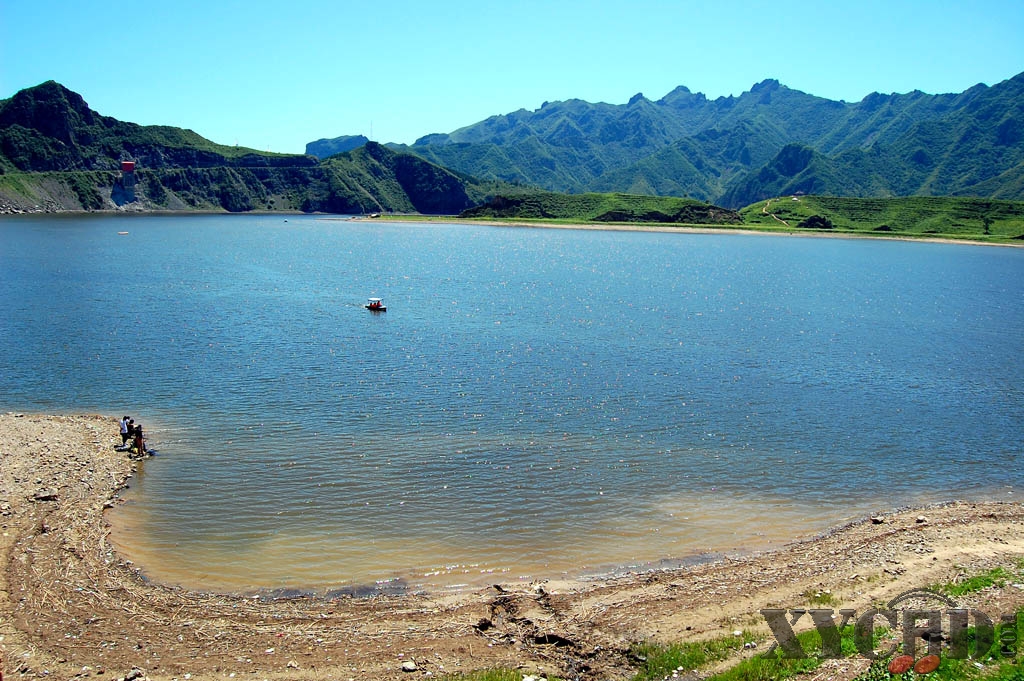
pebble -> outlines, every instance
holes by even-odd
[[[401,668],[403,672],[414,672],[417,670],[417,666],[415,662],[411,660],[407,660],[402,663]]]

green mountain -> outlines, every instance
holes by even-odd
[[[39,210],[163,209],[174,210],[199,209],[236,211],[263,210],[293,210],[353,213],[388,211],[454,214],[481,202],[500,186],[483,184],[464,175],[456,174],[413,155],[399,153],[371,142],[320,162],[314,156],[265,153],[250,149],[218,145],[189,130],[164,126],[142,126],[103,116],[91,110],[81,96],[51,81],[0,101],[0,213]],[[135,171],[122,177],[121,160],[134,160]]]
[[[341,153],[351,151],[367,144],[370,140],[362,135],[355,135],[351,136],[346,136],[330,139],[322,139],[306,144],[306,154],[322,159]]]
[[[317,164],[313,157],[267,153],[245,148],[218,145],[189,130],[165,126],[143,126],[100,115],[90,109],[81,96],[51,80],[38,86],[20,91],[11,98],[0,102],[0,171],[118,170],[120,160],[134,158],[142,168],[219,167],[309,167]]]
[[[326,159],[319,166],[328,178],[325,189],[307,197],[302,210],[338,213],[354,213],[384,211],[431,214],[455,214],[483,201],[494,186],[481,184],[472,178],[458,175],[411,154],[398,153],[372,141],[364,146]]]
[[[552,191],[579,193],[589,191],[647,193],[695,198],[736,208],[765,198],[776,187],[797,186],[856,196],[955,195],[1024,199],[1024,73],[993,86],[977,85],[961,93],[932,95],[916,91],[905,94],[872,94],[853,104],[811,96],[768,79],[739,96],[710,100],[681,86],[655,102],[637,94],[625,105],[593,104],[578,100],[544,103],[539,109],[496,116],[450,133],[425,136],[410,146],[391,145],[439,164],[484,179],[534,185]],[[794,176],[784,176],[794,159],[790,144],[815,152]]]

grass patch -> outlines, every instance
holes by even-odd
[[[641,669],[632,681],[653,681],[670,677],[674,671],[681,670],[688,672],[722,661],[743,648],[744,644],[754,639],[745,631],[742,637],[724,637],[698,642],[681,643],[668,645],[652,644],[640,644],[634,647],[630,655],[641,662]],[[797,639],[808,656],[801,659],[786,659],[777,651],[771,655],[759,654],[744,660],[729,669],[707,677],[706,681],[752,681],[789,678],[815,669],[821,664],[821,639],[816,629],[797,634]],[[855,654],[852,632],[852,627],[845,627],[842,634],[842,653],[847,656]],[[877,637],[883,630],[876,630]]]
[[[706,681],[763,681],[785,679],[814,670],[826,659],[821,656],[822,643],[818,630],[810,630],[797,634],[797,640],[808,656],[800,659],[783,658],[778,650],[771,655],[759,654],[743,661],[727,670],[707,677]],[[852,626],[847,626],[841,630],[841,654],[845,657],[851,657],[857,653],[854,643]],[[879,628],[874,631],[876,640],[885,633],[885,629]]]
[[[801,659],[777,659],[755,657],[744,661],[730,669],[706,678],[706,681],[763,681],[787,679],[803,673],[812,671],[820,665],[822,660],[812,657]]]
[[[1013,582],[1024,581],[1024,557],[1017,557],[1012,568],[1000,566],[994,568],[960,580],[956,582],[930,586],[931,589],[945,594],[951,597],[957,597],[977,592],[995,586],[1001,587]]]
[[[679,669],[690,671],[725,659],[734,652],[742,649],[745,643],[751,642],[753,638],[745,631],[742,636],[722,637],[701,641],[670,644],[644,643],[634,645],[630,651],[630,657],[639,662],[640,670],[632,681],[647,681],[663,679]]]
[[[886,681],[890,680],[911,681],[958,681],[966,679],[981,681],[1024,681],[1024,668],[1018,663],[1017,654],[1022,632],[1020,624],[1024,621],[1024,609],[1016,611],[1016,621],[1009,624],[1001,622],[996,625],[995,642],[991,650],[975,659],[956,659],[941,657],[940,666],[933,672],[926,675],[917,674],[911,671],[898,675],[891,674],[888,670],[889,658],[874,661],[868,669],[851,681]],[[1000,644],[1001,638],[1008,629],[1016,630],[1013,639],[1015,643],[1004,652]],[[968,630],[968,637],[973,640],[976,635],[976,629],[971,626]]]
[[[521,681],[527,677],[549,681],[561,681],[561,677],[545,675],[540,673],[525,673],[518,669],[497,668],[485,670],[480,670],[469,672],[457,672],[449,673],[436,677],[441,681]]]
[[[522,681],[523,675],[522,671],[498,668],[500,669],[482,670],[473,672],[448,674],[438,677],[442,681]],[[549,681],[558,681],[553,677],[543,677],[549,679]]]
[[[815,590],[809,589],[802,594],[807,604],[814,606],[838,606],[841,602],[828,590]]]
[[[968,594],[975,593],[990,587],[997,586],[1001,587],[1014,580],[1022,578],[1020,574],[1013,574],[1000,566],[970,577],[958,582],[938,586],[933,588],[952,597],[958,597]]]

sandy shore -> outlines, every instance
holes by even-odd
[[[770,228],[759,229],[750,225],[730,227],[636,223],[632,224],[616,223],[566,223],[518,220],[508,220],[447,217],[419,217],[412,219],[399,216],[383,216],[379,218],[349,217],[322,217],[317,219],[328,221],[365,221],[377,223],[408,224],[445,224],[576,230],[634,232],[652,232],[690,234],[733,234],[809,238],[844,239],[861,239],[954,244],[964,245],[1024,248],[1024,243],[981,241],[977,240],[891,234],[874,234],[867,232],[842,232],[830,233],[823,231]]]
[[[807,594],[829,590],[838,607],[863,609],[909,589],[948,581],[1000,565],[1018,574],[1024,549],[1024,507],[1016,503],[955,504],[886,514],[879,525],[866,520],[766,554],[686,568],[620,577],[597,583],[538,582],[531,585],[501,585],[454,596],[385,596],[363,599],[258,599],[199,593],[148,583],[110,547],[104,515],[137,464],[113,449],[118,439],[115,419],[96,416],[49,416],[0,414],[0,560],[0,651],[5,677],[197,679],[352,679],[411,678],[500,666],[586,679],[626,679],[634,673],[626,654],[631,642],[646,640],[674,641],[729,634],[739,628],[759,633],[766,646],[772,639],[759,609],[807,605]],[[1006,612],[1024,602],[1023,589],[1009,585],[979,594],[990,612]],[[863,660],[853,660],[848,671],[831,669],[829,678],[847,678]],[[406,662],[415,662],[416,671],[402,673]]]

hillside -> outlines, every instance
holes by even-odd
[[[461,212],[460,218],[498,218],[560,220],[577,222],[686,224],[693,225],[739,225],[742,217],[736,212],[691,199],[620,194],[563,194],[538,191],[507,195],[498,195],[482,205]]]
[[[306,144],[306,154],[322,159],[338,154],[354,150],[368,143],[370,140],[366,137],[362,135],[354,135],[352,136],[345,136],[332,139],[322,139]]]
[[[789,233],[821,233],[919,238],[963,239],[1003,244],[1024,242],[1024,202],[954,197],[920,197],[866,198],[795,195],[771,198],[735,211],[690,199],[609,193],[568,194],[524,190],[512,195],[497,195],[483,204],[463,211],[459,218],[580,224],[600,223],[735,227]]]
[[[189,130],[165,126],[142,126],[101,115],[91,110],[81,96],[52,80],[38,86],[20,91],[11,98],[0,102],[0,168],[3,172],[28,171],[117,170],[121,159],[135,159],[141,167],[154,169],[173,168],[246,167],[310,167],[316,165],[316,159],[309,156],[278,154],[216,144]]]
[[[740,214],[745,225],[785,231],[813,230],[827,232],[868,233],[880,236],[963,238],[995,242],[1024,241],[1024,202],[951,197],[846,198],[825,196],[785,196],[755,203],[741,210]]]
[[[0,174],[0,213],[46,212],[108,210],[142,211],[149,210],[221,210],[232,212],[275,210],[353,214],[380,212],[455,214],[484,200],[495,188],[450,173],[417,157],[369,145],[311,167],[239,167],[139,169],[135,173],[135,186],[126,187],[118,171],[78,171]]]
[[[932,95],[916,91],[905,94],[872,94],[855,103],[828,100],[788,88],[774,80],[765,80],[741,95],[710,100],[681,86],[654,102],[638,94],[623,106],[580,101],[546,102],[538,109],[495,116],[450,133],[427,135],[410,146],[392,145],[441,165],[484,179],[529,184],[557,192],[623,192],[690,197],[735,208],[801,187],[848,196],[958,195],[1024,200],[1024,73],[993,86],[977,85],[961,93]],[[778,158],[790,144],[812,150],[806,165],[784,172],[791,151]]]
[[[396,153],[374,142],[370,142],[352,151],[335,155],[322,162],[319,167],[328,177],[326,193],[320,191],[319,198],[309,195],[302,210],[338,213],[355,213],[379,211],[412,212],[427,214],[455,214],[481,202],[493,187],[481,184],[469,177],[460,176],[411,154]]]
[[[223,210],[234,212],[257,210],[290,210],[354,213],[385,211],[453,214],[479,203],[497,187],[451,172],[413,155],[397,153],[372,142],[322,161],[312,156],[277,154],[216,144],[189,130],[165,126],[139,126],[93,112],[81,96],[50,80],[0,102],[0,213],[71,210]],[[121,160],[134,160],[135,173],[121,177]]]

